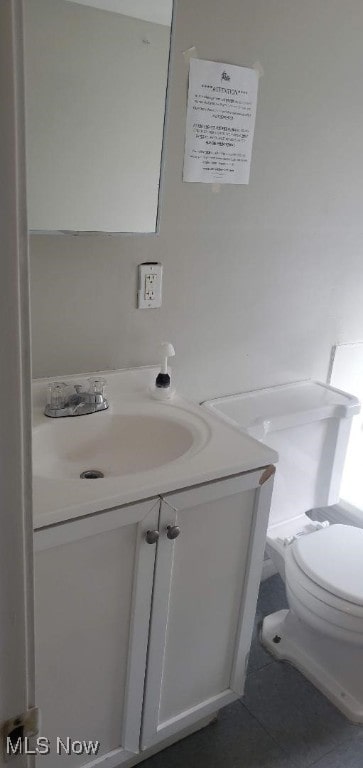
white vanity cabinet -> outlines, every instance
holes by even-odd
[[[107,768],[143,759],[156,746],[196,725],[242,694],[254,617],[272,487],[272,470],[261,469],[40,530],[35,534],[37,703],[42,712],[42,733],[53,742],[57,736],[100,741],[101,745],[96,761],[106,758]],[[85,755],[58,758],[53,751],[49,757],[38,758],[44,768],[56,766],[60,760],[71,766],[93,764],[96,758]],[[146,531],[159,531],[158,543],[147,543]]]
[[[62,763],[71,766],[85,765],[95,759],[86,755],[66,755],[63,748],[60,756],[56,755],[57,738],[100,741],[99,758],[109,755],[108,768],[121,764],[139,749],[144,682],[156,546],[148,544],[145,537],[148,531],[157,530],[160,505],[160,499],[151,500],[40,530],[35,533],[34,555],[35,581],[36,701],[41,710],[41,735],[49,739],[51,750],[49,756],[41,755],[37,761],[39,768],[52,768]]]
[[[263,556],[271,490],[271,482],[259,486],[262,471],[257,471],[165,496],[162,500],[160,518],[160,537],[156,564],[141,744],[144,749],[171,736],[213,713],[242,694],[254,619]],[[168,534],[173,534],[176,525],[180,531],[178,537],[170,541]]]

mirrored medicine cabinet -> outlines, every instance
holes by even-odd
[[[38,232],[124,232],[147,233],[156,231],[173,0],[25,0],[24,7],[24,24],[28,221],[30,230]]]

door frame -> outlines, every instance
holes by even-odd
[[[2,0],[0,4],[0,98],[1,108],[0,177],[0,223],[2,258],[0,287],[1,357],[0,371],[2,407],[0,411],[0,499],[1,521],[0,550],[0,640],[2,651],[0,655],[0,727],[7,720],[24,713],[34,705],[34,633],[32,519],[31,435],[31,380],[30,347],[28,244],[26,208],[25,141],[22,10],[21,0]],[[25,765],[27,757],[17,757],[17,766]],[[1,753],[0,764],[4,761]]]

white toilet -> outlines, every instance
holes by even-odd
[[[283,610],[264,618],[261,641],[275,657],[289,661],[299,669],[342,711],[355,722],[363,724],[363,530],[352,526],[313,521],[306,513],[338,502],[341,478],[352,418],[360,409],[359,401],[353,396],[317,382],[306,381],[208,401],[206,407],[251,435],[277,450],[279,455],[267,535],[267,551],[285,582],[290,610]]]

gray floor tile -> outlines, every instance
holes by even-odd
[[[256,616],[256,618],[249,656],[248,669],[248,675],[256,671],[273,662],[274,660],[272,656],[265,650],[260,641],[260,632],[262,621],[262,617]]]
[[[362,768],[363,762],[363,737],[360,733],[357,738],[353,738],[351,742],[342,744],[315,763],[313,768]]]
[[[352,724],[312,685],[296,670],[287,663],[275,662],[246,677],[245,695],[242,700],[245,705],[286,753],[294,764],[305,767],[317,761],[341,743],[358,737],[363,730]]]
[[[292,768],[291,763],[283,752],[250,713],[242,706],[239,701],[221,711],[217,722],[150,758],[142,764],[146,768]]]
[[[279,574],[277,574],[262,582],[261,583],[257,606],[257,616],[265,616],[288,607],[286,596],[285,586]]]
[[[273,658],[263,647],[260,640],[260,630],[264,616],[281,609],[287,607],[285,587],[280,576],[277,574],[262,582],[260,588],[256,614],[255,623],[250,652],[248,670],[248,674],[256,671],[273,662]]]
[[[258,636],[258,628],[264,616],[287,606],[284,584],[277,574],[261,584],[245,694],[242,700],[222,710],[216,723],[168,748],[142,764],[147,768],[309,768],[363,768],[363,728],[352,724],[313,686],[290,665],[276,661],[261,645]]]

